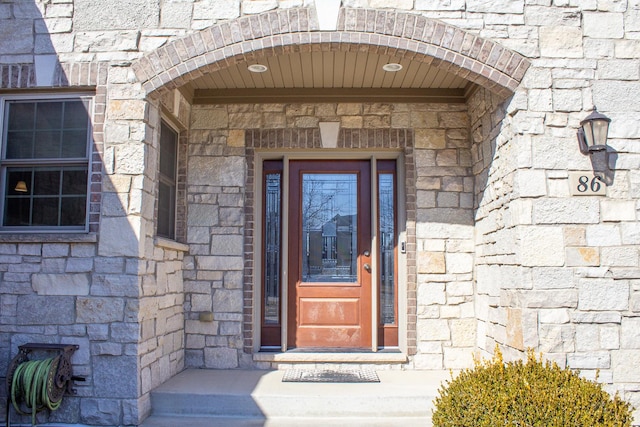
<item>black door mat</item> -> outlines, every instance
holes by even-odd
[[[282,382],[322,383],[371,383],[380,382],[377,374],[374,370],[365,368],[359,369],[321,370],[292,369],[286,370],[283,376]]]

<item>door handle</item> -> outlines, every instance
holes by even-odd
[[[370,273],[371,271],[371,267],[369,263],[365,263],[363,267],[366,271]]]

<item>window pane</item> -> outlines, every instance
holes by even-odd
[[[63,102],[38,102],[36,109],[36,116],[35,125],[36,129],[49,130],[59,130],[62,125],[62,114]]]
[[[12,197],[5,200],[4,226],[26,226],[30,225],[30,197]]]
[[[162,182],[159,183],[158,206],[158,213],[157,234],[164,237],[170,238],[174,238],[175,210],[175,201],[174,197],[175,191],[174,187]]]
[[[87,129],[87,123],[89,115],[88,110],[88,101],[66,101],[65,104],[63,127],[65,129]]]
[[[280,211],[281,207],[281,174],[267,174],[266,179],[265,229],[264,231],[265,237],[264,296],[264,324],[279,324],[280,290],[280,273],[281,215]]]
[[[62,137],[62,151],[59,157],[66,158],[81,158],[86,157],[87,145],[87,130],[86,127],[81,130],[64,130]]]
[[[381,318],[383,324],[395,324],[395,242],[394,193],[393,174],[379,174],[378,184],[379,194],[379,208],[380,262],[380,281],[381,303]]]
[[[63,171],[62,194],[65,195],[85,195],[87,191],[87,173],[86,169],[80,168],[65,168]]]
[[[355,282],[357,278],[357,174],[302,174],[302,249],[302,281],[307,282]]]
[[[86,212],[86,197],[63,197],[61,204],[61,217],[60,226],[82,226],[85,224]]]
[[[163,122],[161,126],[160,153],[160,173],[164,175],[171,180],[175,180],[175,175],[177,152],[177,140],[178,136],[175,131]]]
[[[59,197],[39,197],[33,199],[33,203],[32,226],[58,226],[59,204]]]
[[[60,169],[50,170],[37,169],[34,173],[34,183],[33,194],[38,195],[58,195],[60,190]]]
[[[33,157],[33,146],[34,132],[30,130],[28,131],[9,131],[7,134],[7,138],[6,159],[20,159]]]
[[[34,126],[35,103],[30,102],[26,103],[17,102],[12,104],[11,102],[8,117],[8,130],[31,130]]]
[[[35,151],[33,157],[36,158],[56,158],[60,157],[61,132],[57,130],[50,131],[35,131]]]

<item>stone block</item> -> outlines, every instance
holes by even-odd
[[[542,170],[523,169],[518,171],[515,180],[515,189],[521,197],[535,197],[544,196],[547,194],[546,177],[546,172]]]
[[[161,9],[160,18],[160,25],[165,28],[180,28],[185,29],[189,28],[191,23],[193,3],[185,1],[164,3]]]
[[[599,111],[624,111],[628,114],[640,111],[640,85],[635,81],[597,80],[592,83],[593,97],[594,104],[597,105]]]
[[[448,273],[453,274],[458,274],[471,273],[473,270],[473,263],[474,259],[472,254],[464,253],[447,253],[445,257],[446,268]]]
[[[466,348],[456,348],[444,347],[444,354],[443,358],[444,368],[456,370],[461,369],[465,369],[473,367],[473,359],[474,353],[472,347]]]
[[[522,226],[519,230],[519,249],[521,262],[525,266],[560,266],[564,265],[564,242],[562,228],[558,227],[530,226]]]
[[[598,224],[594,225],[588,225],[586,229],[586,241],[587,245],[592,247],[605,246],[617,246],[621,245],[621,235],[619,226],[610,224]]]
[[[441,319],[418,319],[417,325],[418,339],[421,341],[446,341],[450,339],[450,328],[447,320]]]
[[[540,54],[545,57],[556,58],[583,58],[582,35],[582,31],[579,27],[557,26],[546,26],[539,29]]]
[[[188,181],[190,185],[228,186],[243,187],[245,178],[245,159],[241,157],[235,157],[231,156],[225,157],[198,157],[189,158],[189,164]]]
[[[75,33],[74,50],[80,52],[121,52],[134,51],[138,50],[139,35],[138,31],[94,31],[90,32],[81,32]]]
[[[598,223],[599,219],[600,207],[599,200],[595,198],[547,198],[537,200],[533,202],[533,219],[536,224],[569,224],[592,223]]]
[[[639,248],[635,246],[629,247],[606,247],[601,249],[601,264],[611,267],[638,267],[640,259],[640,255]]]
[[[84,398],[80,400],[80,414],[84,423],[95,425],[99,425],[102,423],[106,423],[109,425],[116,425],[120,424],[120,402],[116,399],[106,399]]]
[[[446,131],[443,129],[416,129],[415,138],[415,147],[418,149],[442,149],[446,148],[446,136],[445,138]]]
[[[78,297],[76,300],[75,310],[71,311],[75,313],[77,323],[107,323],[123,321],[124,317],[124,300],[120,298],[94,297]]]
[[[602,38],[619,39],[624,37],[624,15],[621,13],[613,13],[583,12],[583,31],[585,37],[598,38]]]
[[[445,287],[444,283],[432,282],[431,281],[424,283],[420,283],[418,286],[418,292],[417,301],[419,306],[434,305],[434,304],[441,305],[446,303],[446,298]]]
[[[79,31],[93,31],[109,29],[125,29],[156,28],[159,22],[160,6],[159,2],[150,2],[147,0],[113,0],[109,2],[96,2],[92,0],[76,0],[74,4],[74,30]]]
[[[88,274],[34,274],[32,278],[32,286],[35,292],[39,295],[75,295],[86,296],[89,292],[90,281]]]
[[[204,348],[204,356],[206,368],[215,369],[233,369],[238,367],[238,354],[237,350],[229,348]]]
[[[566,250],[566,265],[575,267],[588,266],[596,266],[600,265],[600,256],[599,252],[597,248],[587,247],[567,247]]]
[[[628,281],[621,281],[610,279],[581,279],[579,283],[578,292],[578,310],[607,311],[627,310],[629,305],[630,287]]]
[[[467,11],[470,12],[482,13],[515,14],[522,14],[524,11],[524,0],[511,0],[507,2],[499,0],[467,0]]]
[[[49,295],[45,296],[27,295],[22,295],[17,300],[17,311],[18,315],[15,321],[19,325],[68,325],[75,323],[75,317],[74,298],[70,296],[53,296]]]
[[[138,378],[138,357],[121,355],[117,356],[95,356],[92,358],[93,370],[93,385],[95,396],[99,397],[118,398],[137,398],[137,388],[138,382],[129,380],[128,381],[122,380],[118,381],[117,379],[131,379]]]
[[[211,255],[219,255],[230,256],[234,255],[239,256],[243,256],[244,242],[244,238],[240,235],[215,235],[211,241]]]
[[[139,238],[141,230],[141,217],[133,216],[128,217],[102,217],[100,227],[100,237],[98,249],[99,256],[130,256],[137,257],[143,252],[143,245]]]
[[[445,254],[441,252],[419,252],[418,255],[417,265],[418,273],[433,274],[442,274],[446,273],[446,267]]]
[[[0,40],[11,41],[10,43],[6,42],[0,44],[0,55],[13,54],[30,53],[32,49],[33,37],[33,21],[26,19],[2,19],[0,22]]]
[[[640,318],[623,318],[621,323],[620,332],[620,344],[622,349],[640,349]]]
[[[636,350],[619,350],[611,352],[611,368],[613,372],[613,381],[616,383],[640,383],[640,369],[637,368],[640,366],[640,352]]]
[[[455,319],[451,320],[451,341],[453,347],[474,347],[476,340],[476,320],[472,318],[468,319]]]
[[[578,370],[589,369],[609,369],[611,364],[610,355],[608,352],[590,352],[588,353],[576,353],[567,355],[567,363],[569,368]]]
[[[197,256],[196,259],[198,269],[218,271],[241,270],[244,268],[243,258],[240,256]]]
[[[613,200],[602,200],[601,205],[601,211],[602,221],[607,222],[630,221],[636,221],[636,210],[635,201]]]
[[[242,290],[234,290],[216,289],[213,295],[213,310],[214,314],[219,313],[242,313],[243,309],[243,295]]]

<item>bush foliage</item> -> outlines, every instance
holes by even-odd
[[[629,427],[632,421],[632,407],[616,395],[612,397],[597,383],[585,379],[569,369],[561,369],[557,364],[537,358],[531,349],[528,353],[526,363],[521,360],[513,362],[504,363],[501,352],[497,348],[493,359],[488,361],[475,361],[475,368],[465,370],[442,386],[435,401],[435,410],[432,417],[434,427],[495,427],[499,426],[520,427],[600,427]]]

